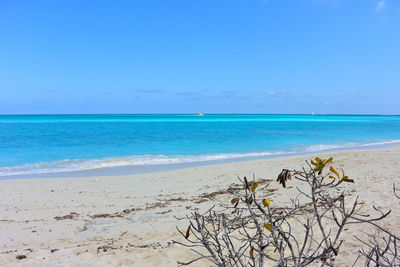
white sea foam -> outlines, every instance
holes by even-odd
[[[309,146],[304,149],[299,149],[288,151],[272,151],[260,152],[238,153],[207,154],[203,155],[178,155],[174,156],[154,155],[146,155],[108,158],[94,159],[67,159],[58,161],[46,162],[42,162],[17,166],[4,167],[0,167],[0,176],[28,175],[84,171],[105,168],[128,166],[150,166],[172,164],[190,163],[241,159],[252,158],[259,158],[294,154],[325,151],[330,150],[356,148],[374,147],[378,146],[387,145],[400,144],[400,140],[390,140],[390,141],[370,143],[363,144],[351,143],[340,145],[328,145],[322,144]]]
[[[391,140],[387,141],[377,142],[361,144],[357,143],[349,143],[341,145],[321,145],[323,144],[316,145],[312,145],[306,148],[304,152],[316,152],[330,150],[342,149],[357,148],[374,147],[378,146],[391,145],[400,144],[400,140]]]
[[[193,163],[198,162],[213,161],[257,157],[265,157],[283,154],[291,152],[258,152],[256,153],[240,153],[197,155],[179,155],[175,156],[153,155],[134,156],[96,159],[71,159],[49,162],[42,162],[31,164],[26,164],[18,166],[6,167],[0,167],[0,176],[21,175],[41,174],[66,172],[91,170],[95,169],[116,167],[129,166],[150,166],[172,164]]]

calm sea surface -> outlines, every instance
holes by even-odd
[[[122,115],[2,115],[0,119],[0,176],[36,174],[86,170],[124,166],[142,166],[237,159],[319,151],[340,148],[352,148],[400,143],[400,116],[361,116],[303,115]]]

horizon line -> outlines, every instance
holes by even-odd
[[[200,114],[204,115],[298,115],[321,116],[400,116],[400,114],[376,114],[348,113],[350,114],[342,113],[239,113],[233,112],[235,113],[22,113],[4,114],[0,114],[0,116],[35,116],[58,115],[196,115]]]

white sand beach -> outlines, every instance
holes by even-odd
[[[338,151],[304,155],[201,166],[162,172],[130,175],[74,178],[37,178],[0,181],[0,266],[176,266],[178,261],[188,261],[195,255],[186,248],[172,244],[172,240],[182,240],[175,227],[183,229],[187,226],[187,222],[178,222],[173,216],[183,216],[196,208],[203,210],[215,204],[217,200],[229,202],[230,196],[225,190],[233,184],[238,183],[237,176],[254,176],[264,179],[273,179],[269,186],[275,190],[271,198],[275,203],[288,202],[290,197],[296,194],[295,188],[296,182],[291,180],[292,189],[284,189],[274,180],[283,168],[298,168],[303,165],[305,160],[318,156],[322,157],[333,156],[336,166],[343,167],[356,183],[346,185],[348,191],[354,196],[359,195],[366,203],[366,209],[372,209],[372,205],[384,209],[392,209],[392,214],[380,224],[392,229],[396,233],[400,233],[400,217],[399,200],[394,197],[391,184],[396,183],[400,188],[400,146],[370,150]],[[351,231],[345,231],[345,242],[341,253],[341,266],[351,266],[357,256],[358,246],[354,236],[363,231],[370,231],[370,226],[351,226]],[[16,259],[17,255],[25,255],[25,259]],[[203,262],[192,266],[205,266]]]

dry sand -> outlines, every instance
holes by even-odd
[[[55,178],[6,180],[0,181],[0,266],[177,266],[177,260],[182,261],[193,259],[193,254],[186,249],[172,244],[171,240],[182,240],[175,227],[185,228],[187,222],[177,222],[174,216],[183,216],[195,208],[204,209],[218,201],[229,201],[230,197],[225,191],[229,186],[238,182],[237,176],[250,176],[254,173],[257,178],[274,179],[283,168],[298,168],[304,164],[304,160],[313,158],[317,155],[299,155],[299,156],[276,158],[194,167],[163,172],[118,176],[73,178]],[[389,218],[382,223],[400,234],[400,217],[399,200],[395,199],[392,190],[392,184],[398,182],[400,177],[400,146],[394,147],[369,150],[341,151],[317,154],[322,157],[334,156],[336,166],[345,168],[350,177],[356,180],[355,184],[348,185],[348,191],[366,201],[366,208],[371,208],[373,204],[380,208],[393,210]],[[371,231],[372,228],[356,226],[345,232],[345,245],[342,251],[340,266],[353,264],[359,247],[354,237],[360,230]],[[275,182],[271,182],[270,188],[277,189],[272,197],[277,203],[287,201],[297,193],[292,189],[284,190]],[[25,259],[16,259],[16,255],[26,255]],[[203,262],[197,266],[205,266]]]

